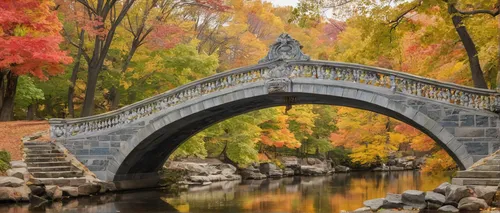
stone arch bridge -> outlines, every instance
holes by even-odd
[[[296,104],[324,104],[353,107],[383,114],[405,122],[427,134],[432,138],[453,157],[461,169],[465,169],[481,158],[499,149],[500,145],[499,132],[499,114],[500,94],[492,90],[479,89],[443,82],[395,71],[354,64],[312,60],[301,52],[301,45],[287,34],[282,34],[272,46],[267,56],[256,65],[223,72],[185,85],[114,111],[94,116],[72,119],[50,119],[51,136],[84,164],[102,180],[117,182],[119,188],[135,188],[154,184],[157,179],[157,173],[171,153],[182,143],[193,135],[215,123],[246,112],[269,107]]]

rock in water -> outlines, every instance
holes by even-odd
[[[31,194],[41,197],[44,195],[45,195],[45,186],[43,185],[35,185],[31,184],[33,185],[29,185],[30,191],[31,189]]]
[[[438,193],[431,191],[427,191],[425,197],[425,201],[427,202],[429,210],[430,209],[437,209],[443,205],[445,201],[445,196],[439,193]]]
[[[78,194],[81,195],[89,195],[98,193],[100,190],[100,185],[96,184],[87,183],[79,186],[78,187]]]
[[[62,198],[62,190],[58,187],[60,186],[54,185],[47,185],[46,187],[45,185],[45,190],[48,197],[52,200],[58,200]]]
[[[78,191],[78,187],[65,186],[60,188],[65,196],[76,197],[79,195]]]
[[[336,172],[349,172],[351,169],[350,168],[346,166],[338,165],[339,166],[335,166],[334,168]]]
[[[492,202],[496,192],[497,192],[498,187],[492,186],[476,186],[475,188],[474,186],[474,191],[477,197],[485,200],[488,205],[492,204]]]
[[[359,208],[353,211],[353,212],[360,213],[370,213],[372,212],[370,208],[371,207],[361,207],[363,208]]]
[[[19,178],[14,177],[0,176],[0,187],[19,187],[23,185],[24,185],[24,180],[23,180]]]
[[[402,193],[402,200],[404,204],[414,207],[414,208],[423,209],[427,206],[425,199],[425,194],[423,191],[413,190],[408,190]]]
[[[364,206],[369,207],[372,211],[376,211],[380,209],[384,203],[385,199],[383,198],[377,198],[379,199],[375,199],[364,201],[363,204]]]
[[[485,200],[479,198],[473,197],[466,197],[462,199],[461,199],[459,203],[458,204],[458,208],[459,210],[470,211],[477,211],[486,209],[489,207]]]
[[[0,187],[0,201],[12,201],[16,202],[21,201],[29,201],[29,196],[31,192],[28,186],[24,185],[17,187]]]
[[[446,194],[446,188],[451,185],[450,183],[446,182],[441,184],[438,187],[433,190],[434,192],[444,195]]]
[[[387,193],[385,200],[382,206],[382,208],[387,209],[398,209],[403,208],[404,205],[402,200],[402,196],[401,194],[397,194]]]
[[[448,205],[458,206],[458,203],[462,198],[472,196],[474,195],[474,191],[466,186],[450,185],[446,188],[445,199],[445,204]]]
[[[454,212],[452,213],[460,212],[458,211],[460,210],[455,207],[451,205],[447,205],[440,207],[438,210],[438,212]]]

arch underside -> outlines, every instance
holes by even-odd
[[[379,104],[375,101],[366,101],[343,95],[328,94],[328,92],[318,92],[313,88],[309,88],[306,93],[304,89],[297,89],[300,85],[293,85],[293,92],[285,92],[268,94],[262,86],[256,87],[263,91],[255,93],[249,97],[235,99],[191,113],[182,115],[177,119],[168,119],[172,122],[164,121],[160,118],[150,122],[151,129],[137,135],[146,135],[132,138],[130,144],[136,144],[127,155],[116,171],[112,171],[115,175],[113,180],[117,181],[129,179],[131,175],[152,174],[160,170],[172,152],[190,137],[216,123],[244,113],[269,107],[282,106],[287,104],[285,97],[294,97],[294,104],[320,104],[351,107],[371,111],[392,117],[408,124],[427,134],[455,160],[460,169],[465,169],[472,164],[472,159],[460,142],[436,121],[409,107],[391,100],[386,104]],[[376,97],[384,97],[388,95],[368,90],[363,90],[368,94],[372,94]],[[220,95],[225,97],[229,94],[239,92],[236,90]],[[425,121],[415,119],[417,114]],[[393,110],[397,107],[401,110]],[[426,125],[432,122],[432,126]],[[190,107],[187,103],[186,108]],[[354,91],[363,91],[355,89]]]

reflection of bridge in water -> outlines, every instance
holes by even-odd
[[[235,69],[196,81],[117,110],[99,115],[74,119],[50,119],[52,137],[63,145],[101,179],[111,181],[120,181],[119,188],[129,188],[142,187],[155,184],[158,178],[157,173],[168,157],[177,147],[191,136],[215,123],[243,113],[268,107],[297,104],[325,104],[351,107],[368,110],[386,115],[403,121],[427,134],[446,150],[462,169],[466,169],[479,159],[500,148],[498,128],[499,117],[497,113],[500,101],[499,93],[491,90],[479,89],[438,81],[390,70],[353,64],[325,61],[313,61],[301,52],[299,43],[286,34],[282,34],[266,56],[258,65]]]

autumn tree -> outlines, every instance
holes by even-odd
[[[12,120],[13,116],[14,98],[16,94],[19,76],[24,75],[29,75],[44,80],[50,76],[64,71],[60,65],[71,63],[71,58],[66,55],[66,52],[60,50],[59,45],[63,40],[59,33],[61,29],[61,24],[57,18],[57,14],[52,9],[54,6],[53,2],[48,0],[9,0],[0,2],[0,106],[1,110],[0,115],[0,121]]]

